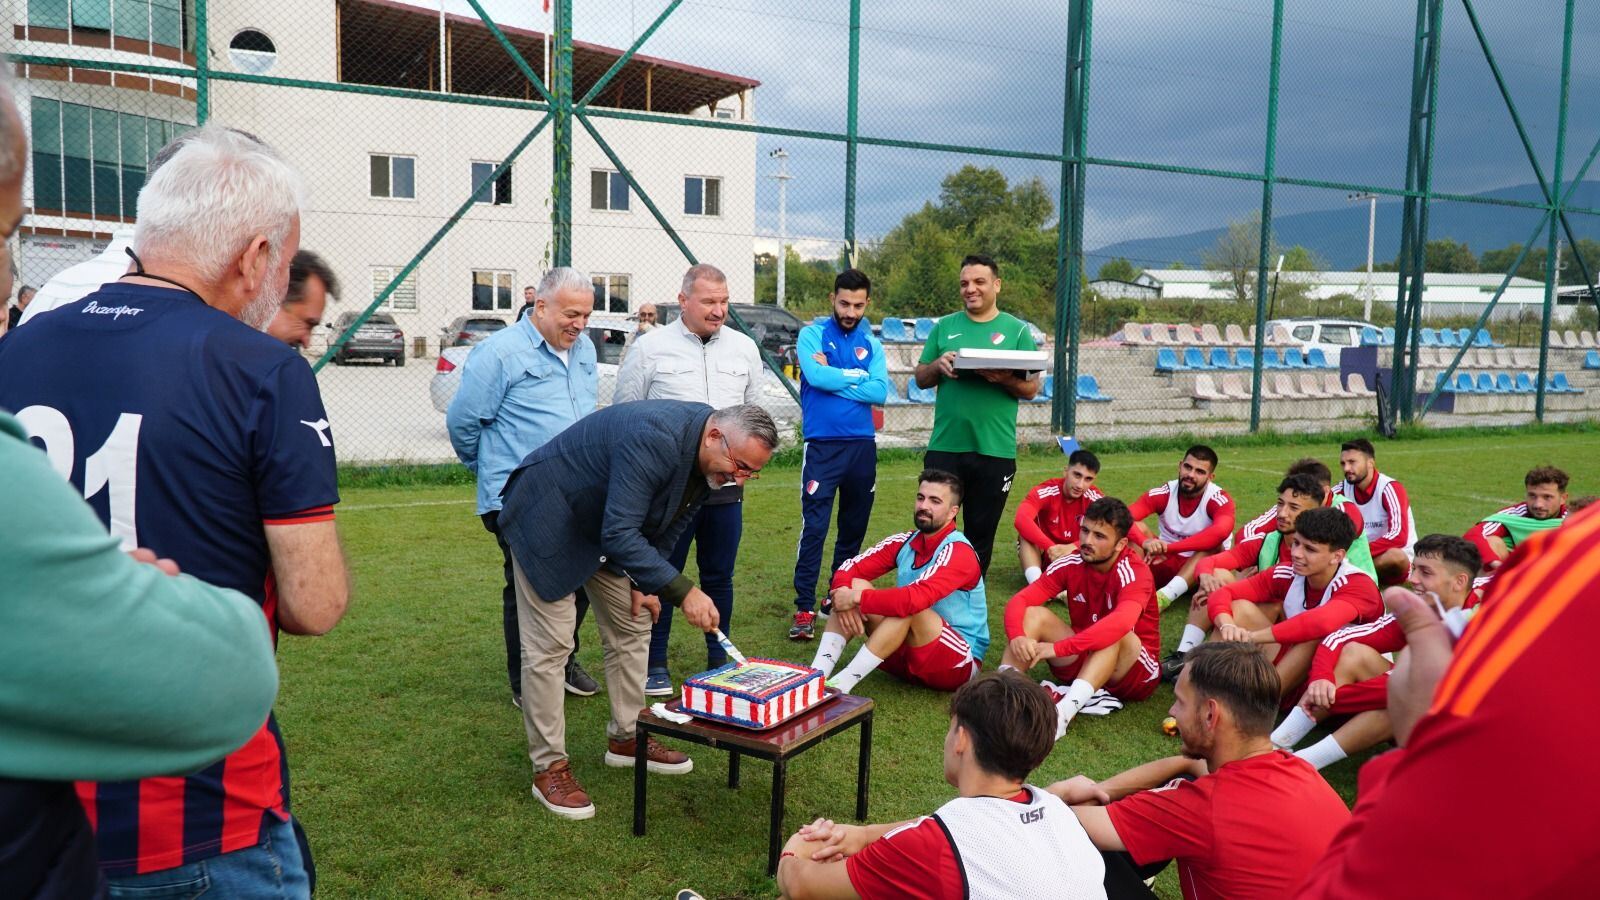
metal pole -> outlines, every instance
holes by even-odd
[[[208,3],[204,0],[197,0],[195,7],[195,27],[194,44],[196,91],[196,126],[202,126],[209,120],[209,90],[210,86],[208,40]]]
[[[786,223],[786,194],[787,182],[791,178],[786,169],[786,162],[789,155],[785,150],[779,148],[771,152],[770,156],[778,160],[779,172],[772,177],[778,182],[778,250],[777,257],[775,303],[780,308],[786,307],[786,266],[787,246]]]
[[[1561,200],[1567,131],[1575,0],[1567,0],[1565,7],[1562,62],[1556,144],[1552,177],[1556,198],[1549,232],[1546,268],[1546,282],[1540,335],[1540,350],[1535,412],[1537,421],[1544,421],[1549,350],[1549,331],[1559,275],[1557,256],[1559,251],[1557,218],[1561,215]]]
[[[1063,147],[1058,220],[1055,343],[1053,370],[1058,381],[1052,399],[1052,430],[1064,434],[1076,431],[1076,388],[1078,341],[1078,287],[1081,253],[1082,199],[1082,142],[1086,117],[1087,39],[1092,13],[1088,0],[1070,0],[1067,38],[1068,51],[1064,92]]]
[[[1374,265],[1375,219],[1377,196],[1369,193],[1369,230],[1367,248],[1367,255],[1364,310],[1364,321],[1371,322],[1374,293],[1372,281]]]
[[[571,24],[572,0],[554,0],[553,6],[555,33],[554,81],[551,93],[555,101],[553,109],[552,196],[553,266],[570,266],[572,257],[572,190],[571,183],[573,110],[573,50]]]
[[[859,71],[861,0],[851,0],[848,72],[845,177],[844,236],[847,265],[854,267],[857,263],[857,250],[855,222],[857,185],[856,181],[859,98]]]
[[[1284,0],[1274,0],[1273,25],[1269,79],[1269,95],[1260,232],[1256,305],[1256,335],[1252,377],[1250,432],[1259,430],[1266,319],[1267,264],[1272,238],[1272,214],[1280,73],[1284,11]]]

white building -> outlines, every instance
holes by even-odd
[[[1499,274],[1457,274],[1425,273],[1423,281],[1423,315],[1447,317],[1481,314],[1505,277]],[[1134,283],[1156,289],[1162,299],[1231,300],[1234,296],[1230,276],[1226,271],[1194,269],[1150,269],[1140,274]],[[1283,272],[1279,284],[1305,284],[1308,298],[1326,300],[1343,295],[1361,297],[1367,283],[1367,272],[1320,271],[1312,272]],[[1545,283],[1514,276],[1493,312],[1493,319],[1514,319],[1525,312],[1536,316],[1543,310]],[[1393,307],[1397,296],[1399,274],[1392,272],[1374,272],[1370,278],[1375,304]],[[1562,297],[1552,314],[1558,322],[1571,317],[1577,300]]]
[[[210,119],[251,132],[280,149],[305,175],[309,197],[300,244],[326,256],[343,285],[329,316],[366,306],[480,184],[483,194],[386,305],[409,336],[433,337],[456,315],[488,311],[509,317],[550,262],[552,202],[551,129],[548,125],[493,186],[482,181],[544,115],[538,111],[212,80]],[[21,73],[16,92],[34,151],[24,198],[31,210],[17,249],[22,283],[40,284],[56,271],[99,252],[115,228],[131,222],[146,161],[163,143],[195,122],[194,81],[34,65]],[[324,0],[287,4],[214,0],[207,6],[211,68],[316,82],[338,82],[535,101],[538,95],[480,20],[390,0]],[[726,130],[598,118],[594,124],[699,259],[725,268],[735,301],[752,297],[756,135]],[[589,134],[574,122],[572,175],[573,265],[595,276],[598,305],[615,312],[675,297],[687,262]],[[193,21],[187,0],[34,0],[7,6],[5,52],[171,66],[193,64]],[[752,120],[757,81],[637,54],[593,104],[683,117]],[[621,55],[621,51],[577,42],[574,61],[575,94],[580,98]],[[536,72],[545,68],[543,33],[501,27]]]

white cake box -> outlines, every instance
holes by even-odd
[[[979,348],[964,348],[957,351],[953,366],[958,370],[987,369],[1012,370],[1027,372],[1047,370],[1050,366],[1050,355],[1044,351],[998,350]]]
[[[821,671],[804,665],[769,659],[751,658],[743,666],[733,663],[690,677],[683,682],[682,710],[695,716],[751,729],[763,729],[775,726],[821,703],[825,695],[825,686]]]

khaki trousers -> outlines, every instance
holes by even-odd
[[[523,719],[530,758],[536,773],[567,757],[565,741],[564,676],[566,662],[571,653],[577,614],[575,596],[570,594],[550,602],[538,597],[513,557],[513,569],[522,660],[521,677]],[[637,718],[645,702],[643,686],[652,621],[647,611],[635,619],[631,614],[631,588],[628,579],[600,569],[585,584],[602,645],[607,694],[612,715],[606,731],[611,739],[628,740],[634,738]]]

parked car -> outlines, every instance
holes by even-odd
[[[1377,327],[1367,322],[1353,319],[1331,318],[1299,317],[1272,320],[1267,323],[1268,335],[1273,334],[1275,328],[1280,328],[1289,334],[1290,346],[1297,346],[1304,352],[1320,348],[1330,364],[1338,365],[1341,349],[1359,346],[1361,330],[1367,327]]]
[[[767,304],[731,303],[730,307],[741,319],[747,327],[739,329],[750,336],[765,350],[784,361],[792,361],[794,346],[797,342],[800,329],[807,324],[786,310]],[[659,324],[665,325],[675,321],[681,315],[678,303],[656,303]]]
[[[591,316],[587,331],[596,348],[599,379],[600,405],[607,404],[614,390],[617,368],[627,344],[627,339],[636,327],[636,322],[626,314],[598,312]],[[442,413],[446,411],[460,385],[461,369],[477,342],[452,346],[441,350],[430,385],[430,399],[435,409]]]
[[[506,320],[489,316],[462,316],[456,318],[442,330],[441,347],[471,346],[481,341],[509,324]]]
[[[406,357],[404,334],[393,317],[386,313],[374,313],[358,328],[347,342],[337,350],[332,360],[335,364],[344,365],[354,359],[375,358],[392,363],[398,367],[405,365]],[[343,313],[331,327],[333,331],[331,338],[336,339],[346,331],[359,314],[353,311]]]

